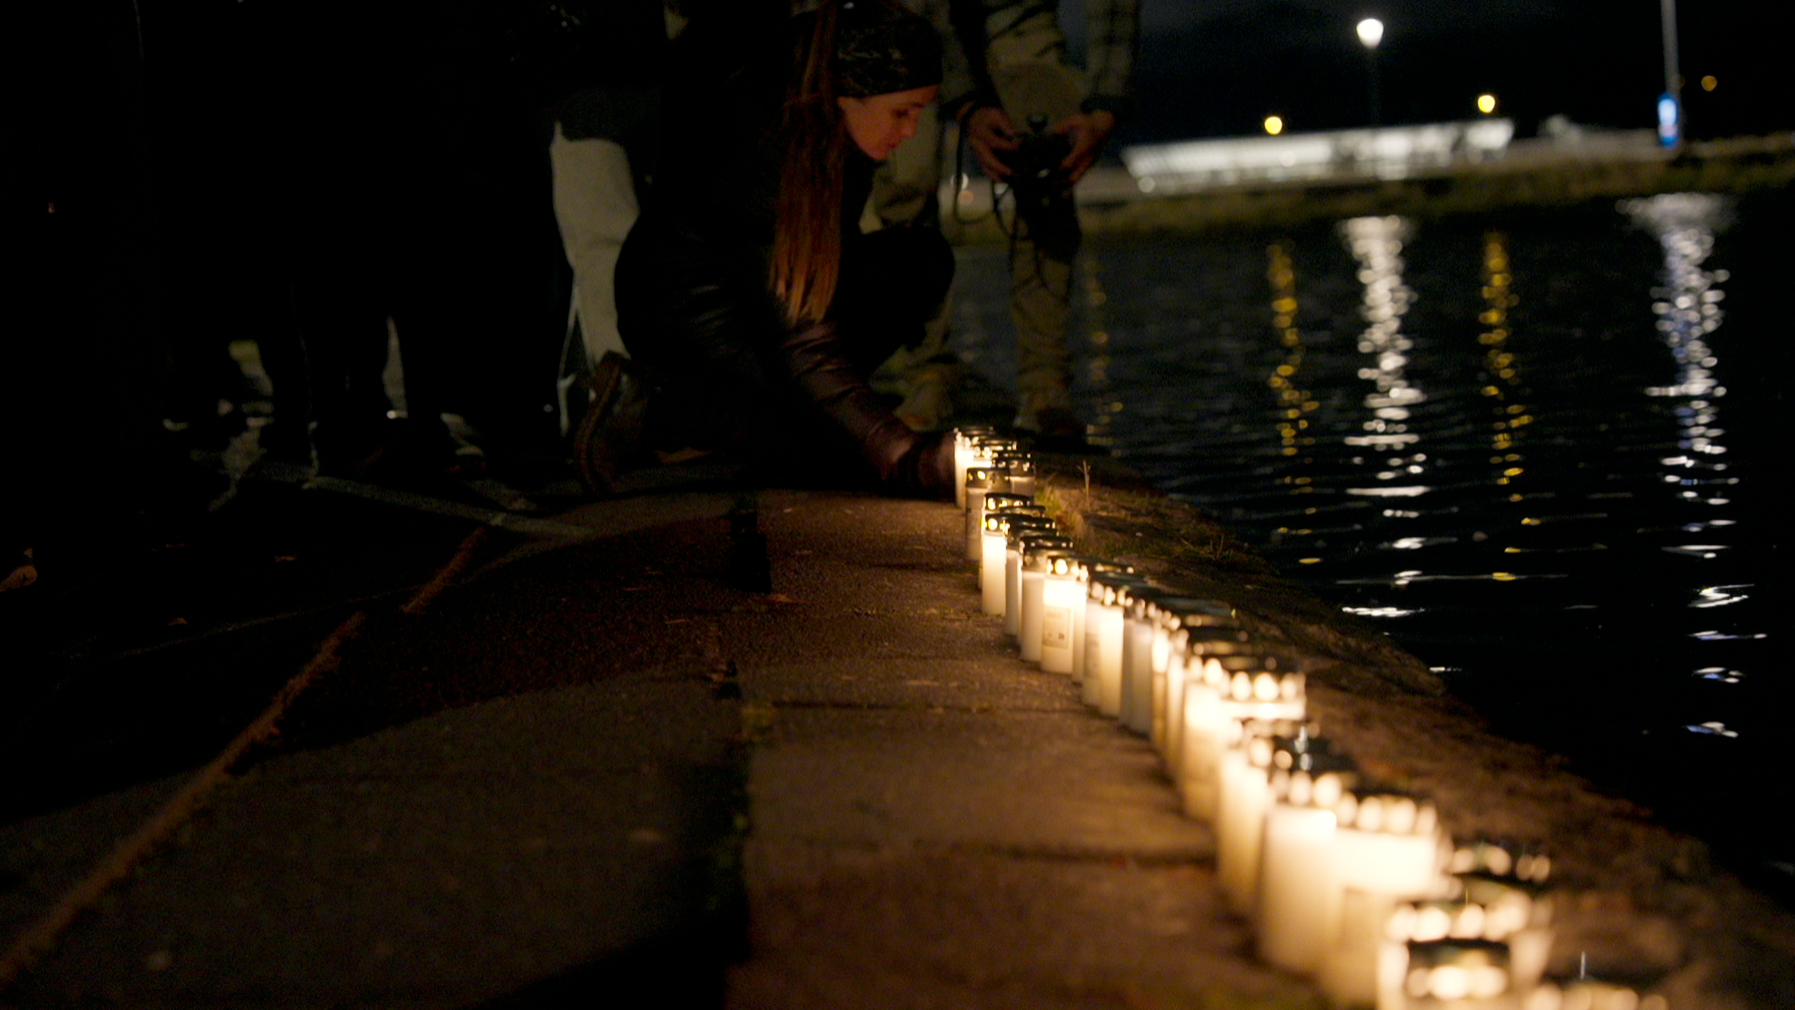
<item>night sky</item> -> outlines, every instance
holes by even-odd
[[[1476,95],[1491,91],[1525,137],[1546,117],[1560,113],[1581,124],[1649,129],[1663,77],[1660,5],[1656,0],[1482,0],[1476,3],[1417,0],[1144,0],[1137,114],[1124,127],[1122,143],[1257,133],[1265,115],[1276,112],[1295,132],[1364,126],[1368,119],[1368,60],[1353,30],[1361,17],[1378,16],[1387,27],[1378,55],[1384,123],[1411,123],[1473,118]],[[1778,42],[1759,6],[1737,0],[1682,0],[1679,12],[1679,40],[1690,131],[1694,137],[1762,133],[1793,126],[1787,82],[1771,80]],[[1076,47],[1082,44],[1083,0],[1062,0],[1063,19]],[[1718,81],[1712,94],[1701,90],[1698,81],[1711,73]]]

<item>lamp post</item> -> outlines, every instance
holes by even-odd
[[[1367,52],[1369,69],[1369,99],[1370,125],[1374,130],[1380,126],[1381,115],[1377,58],[1377,51],[1384,34],[1384,24],[1376,18],[1364,18],[1356,26],[1357,36]]]

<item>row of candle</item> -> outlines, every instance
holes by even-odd
[[[977,563],[982,610],[1003,619],[1024,660],[1074,680],[1085,703],[1153,743],[1176,784],[1186,813],[1215,827],[1218,876],[1229,905],[1252,922],[1258,956],[1276,966],[1314,978],[1336,1006],[1529,1010],[1652,1010],[1664,1001],[1589,980],[1553,982],[1543,979],[1551,941],[1551,902],[1541,888],[1550,866],[1544,856],[1485,843],[1453,847],[1431,802],[1368,779],[1308,721],[1305,679],[1284,656],[1251,636],[1227,604],[1185,595],[1145,577],[1128,565],[1081,555],[1034,496],[1039,478],[1034,461],[1018,444],[984,428],[956,432],[957,502],[965,512],[966,558]]]

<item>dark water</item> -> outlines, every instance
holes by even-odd
[[[1795,264],[1784,239],[1795,220],[1787,195],[1738,199],[1689,194],[1437,223],[1370,217],[1283,234],[1095,242],[1074,296],[1083,331],[1080,401],[1120,456],[1165,489],[1214,513],[1294,579],[1389,632],[1506,732],[1559,750],[1599,783],[1650,803],[1671,820],[1718,843],[1738,865],[1780,891],[1795,871],[1795,843],[1766,814],[1791,794],[1784,741],[1795,685],[1788,661],[1782,502],[1791,491],[1787,402]],[[999,255],[974,251],[965,264],[958,337],[992,374],[1005,374],[1001,285]]]

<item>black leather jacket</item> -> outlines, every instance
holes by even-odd
[[[617,273],[620,330],[631,352],[662,385],[710,416],[710,424],[736,427],[735,438],[772,439],[791,424],[833,429],[834,441],[851,446],[884,492],[936,498],[951,491],[951,449],[942,439],[918,437],[884,407],[865,381],[870,365],[851,352],[858,334],[842,332],[837,311],[815,326],[789,326],[767,283],[781,150],[777,127],[790,60],[792,22],[745,26],[695,23],[673,47],[661,160],[650,199],[625,245]],[[844,167],[844,246],[857,238],[857,218],[869,192],[874,163],[854,151]],[[891,292],[894,298],[938,298],[943,293]]]

